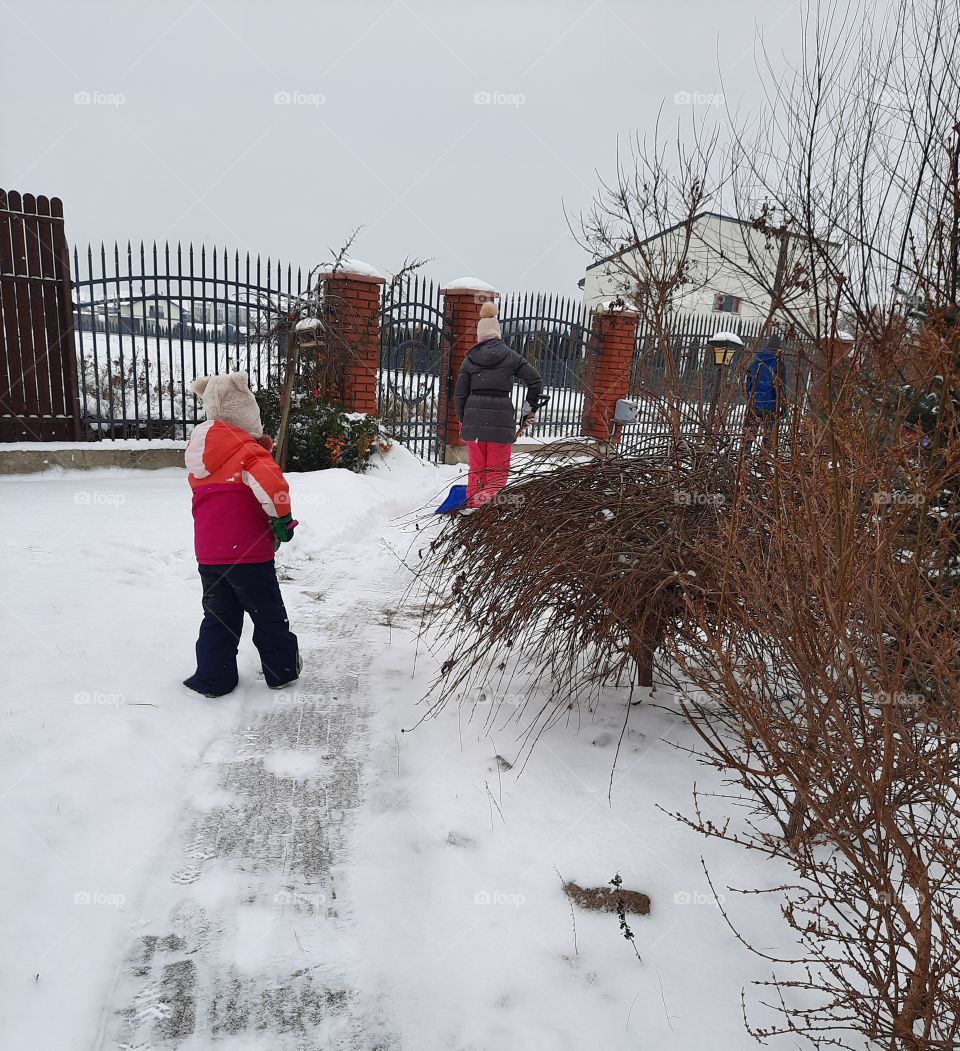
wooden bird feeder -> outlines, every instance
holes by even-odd
[[[319,346],[318,336],[322,324],[318,318],[306,317],[297,322],[294,328],[297,343],[300,349],[315,348]]]

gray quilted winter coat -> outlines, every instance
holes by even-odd
[[[456,414],[462,425],[461,438],[465,441],[481,441],[508,444],[515,443],[517,424],[511,396],[515,378],[527,386],[525,402],[534,406],[542,393],[543,385],[539,371],[500,339],[493,338],[475,345],[469,350],[457,378],[454,395]]]

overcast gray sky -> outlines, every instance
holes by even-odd
[[[651,128],[662,101],[670,124],[722,90],[732,105],[756,97],[759,81],[755,56],[759,33],[771,55],[795,58],[800,26],[799,0],[675,0],[671,3],[616,0],[496,0],[466,5],[440,0],[287,0],[169,0],[150,4],[128,0],[0,0],[2,30],[0,186],[62,197],[71,241],[181,240],[269,254],[308,268],[363,225],[352,254],[390,272],[408,255],[433,258],[425,272],[441,281],[474,275],[502,289],[574,292],[588,260],[567,232],[562,208],[585,208],[596,185],[595,171],[612,172],[617,136]],[[679,91],[701,99],[699,103],[674,102]]]

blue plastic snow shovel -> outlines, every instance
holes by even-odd
[[[467,485],[453,485],[445,499],[435,511],[436,514],[446,514],[463,508],[467,502]]]

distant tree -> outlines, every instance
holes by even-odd
[[[718,131],[696,122],[686,137],[680,125],[673,139],[666,137],[658,121],[650,137],[634,135],[624,156],[618,146],[615,175],[609,180],[602,180],[591,206],[569,223],[576,239],[595,261],[604,261],[616,297],[638,312],[643,325],[662,349],[669,346],[672,313],[678,296],[710,285],[714,271],[696,252],[695,218],[714,206],[719,196]]]

